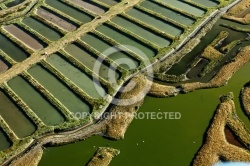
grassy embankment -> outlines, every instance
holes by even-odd
[[[143,102],[143,100],[150,87],[151,83],[147,80],[145,76],[141,75],[134,77],[125,88],[123,93],[120,95],[119,99],[116,104],[110,110],[110,115],[106,118],[108,119],[108,123],[107,123],[104,135],[109,138],[118,140],[119,139],[123,139],[126,131],[129,125],[132,121],[135,115],[135,113],[139,108]]]
[[[0,22],[6,22],[6,21],[14,19],[22,16],[31,10],[31,8],[39,1],[37,0],[25,0],[24,2],[20,4],[13,7],[4,9],[0,11]]]
[[[250,29],[248,28],[241,28],[233,25],[225,24],[221,24],[221,26],[223,26],[227,28],[229,28],[233,30],[241,32],[250,33]]]

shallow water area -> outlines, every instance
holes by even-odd
[[[13,80],[8,81],[8,84],[13,91],[28,105],[31,109],[46,125],[50,125],[55,126],[53,125],[58,125],[64,122],[65,120],[61,113],[48,101],[33,87],[23,78],[21,76],[17,76],[12,79]],[[22,85],[22,88],[20,88],[20,85]]]
[[[86,73],[75,67],[65,59],[59,55],[58,54],[54,54],[46,60],[66,77],[68,78],[80,88],[86,92],[89,95],[94,98],[98,98],[103,97],[106,95],[105,89],[99,85],[95,83],[91,77],[91,76]]]
[[[74,93],[63,83],[53,75],[40,65],[37,65],[28,70],[29,74],[30,74],[43,86],[56,98],[70,111],[73,113],[81,112],[85,112],[89,113],[91,110],[90,106],[83,100]]]

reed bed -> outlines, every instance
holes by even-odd
[[[246,114],[247,114],[249,118],[250,116],[250,86],[246,86],[248,87],[244,87],[241,92],[241,99],[242,105]]]
[[[117,156],[120,152],[119,150],[108,147],[99,147],[94,156],[87,165],[88,166],[108,166],[111,161],[113,157]]]
[[[243,0],[230,9],[229,10],[223,17],[223,18],[231,20],[237,22],[245,24],[250,24],[250,1],[248,0]]]
[[[125,132],[132,121],[139,106],[141,106],[143,100],[147,92],[145,87],[150,85],[149,81],[147,81],[146,77],[142,75],[140,75],[133,78],[124,89],[124,93],[122,93],[119,99],[120,99],[115,107],[111,108],[110,112],[111,114],[106,118],[110,120],[107,124],[106,129],[105,136],[115,140],[124,139]],[[125,99],[133,99],[128,103],[126,103]]]
[[[176,96],[178,93],[178,89],[176,87],[172,86],[162,85],[157,83],[153,83],[149,92],[149,95],[152,95],[158,97],[167,97]]]
[[[11,163],[9,166],[37,166],[42,157],[43,153],[43,151],[42,147],[36,147],[32,149],[23,155],[12,162]]]

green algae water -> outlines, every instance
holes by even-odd
[[[62,34],[54,30],[48,26],[32,17],[28,17],[22,20],[22,22],[26,25],[33,29],[33,30],[37,32],[43,36],[51,41],[55,41],[59,39],[63,36]]]
[[[65,120],[64,118],[56,108],[51,104],[33,87],[22,77],[20,76],[16,76],[8,82],[8,86],[18,95],[43,122],[47,125],[52,125],[50,126],[58,125],[64,122]],[[21,84],[22,88],[19,88]]]
[[[9,140],[4,131],[0,128],[0,142],[1,140],[0,148],[1,152],[3,150],[5,150],[11,146],[11,144]]]
[[[184,30],[174,25],[172,25],[162,21],[159,19],[149,14],[143,13],[142,11],[133,8],[126,13],[129,15],[136,18],[141,21],[158,29],[165,33],[170,34],[174,36],[178,36],[182,34]]]
[[[220,3],[212,0],[206,0],[202,1],[198,0],[191,0],[193,1],[204,6],[209,7],[214,7]]]
[[[81,40],[91,46],[94,42],[95,44],[95,49],[97,50],[105,56],[117,63],[117,64],[122,66],[123,68],[127,70],[134,69],[138,67],[140,62],[131,56],[124,52],[121,52],[114,48],[111,47],[113,46],[104,41],[100,38],[93,34],[87,34],[82,37],[81,36]],[[110,69],[108,68],[105,69],[105,72],[111,72],[109,71]],[[105,54],[103,52],[107,50],[111,50]],[[114,53],[110,54],[108,53],[114,51]],[[100,73],[100,75],[104,75],[102,74]],[[71,49],[74,50],[76,49]],[[114,72],[113,74],[115,74]]]
[[[46,4],[47,4],[56,9],[63,12],[64,13],[69,16],[81,22],[85,23],[90,22],[93,18],[93,17],[75,8],[70,6],[63,2],[59,0],[45,0]]]
[[[86,102],[82,100],[75,94],[66,86],[58,79],[41,66],[39,65],[37,65],[28,70],[29,74],[30,74],[43,86],[52,93],[52,95],[56,98],[70,111],[74,113],[79,112],[90,112],[91,108]]]
[[[156,55],[156,51],[149,47],[144,44],[136,39],[132,37],[127,35],[111,26],[106,24],[104,24],[96,28],[96,30],[107,36],[111,38],[120,44],[125,45],[130,45],[135,47],[142,51],[143,51],[144,54],[150,58],[154,57]],[[144,58],[143,55],[142,58]],[[139,53],[138,55],[140,55]]]
[[[0,40],[1,46],[0,44],[0,49],[9,56],[9,57],[18,62],[20,62],[24,60],[28,57],[28,54],[21,48],[16,44],[6,37],[4,35],[0,34]]]
[[[143,27],[124,18],[120,16],[118,16],[110,20],[119,26],[123,27],[127,27],[125,28],[130,31],[149,41],[159,46],[160,47],[165,47],[171,44],[171,40],[167,39],[156,34],[155,34],[149,30],[148,30]]]
[[[184,1],[184,2],[180,0],[163,0],[161,1],[171,6],[187,12],[191,14],[196,16],[200,16],[204,14],[205,12],[204,10],[200,9],[189,4]]]
[[[58,54],[54,54],[48,58],[47,59],[48,62],[60,72],[68,78],[92,97],[94,98],[98,98],[103,97],[106,95],[105,89],[102,87],[96,84],[96,87],[93,82],[94,82],[92,78],[86,73],[77,68],[70,63],[60,55]]]
[[[13,102],[3,91],[0,91],[0,113],[1,117],[5,120],[8,125],[14,132],[19,138],[23,138],[28,136],[35,132],[36,128],[34,124],[31,121]]]
[[[192,25],[195,21],[195,20],[186,16],[179,12],[177,12],[168,8],[165,7],[158,4],[153,1],[145,1],[140,4],[140,6],[141,6],[155,12],[160,13],[160,14],[176,21],[182,24],[187,26]]]
[[[129,165],[133,166],[140,165],[154,166],[177,165],[190,165],[192,160],[199,149],[202,145],[204,135],[209,125],[218,104],[219,104],[219,96],[234,91],[237,113],[241,120],[250,128],[250,124],[248,119],[241,110],[239,100],[240,91],[244,84],[250,81],[249,73],[250,69],[250,64],[247,64],[236,73],[229,82],[228,85],[220,88],[199,90],[194,92],[170,98],[162,98],[146,97],[144,103],[138,112],[180,112],[182,116],[180,120],[161,120],[135,119],[130,126],[125,136],[125,139],[120,141],[110,141],[99,136],[91,137],[85,141],[81,141],[76,143],[58,147],[47,148],[39,165],[40,166],[60,165],[65,166],[69,165],[74,166],[78,166],[86,164],[99,146],[110,146],[121,150],[120,154],[111,161],[111,166],[125,166]]]

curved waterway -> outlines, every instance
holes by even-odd
[[[219,103],[219,96],[230,92],[234,92],[237,111],[239,116],[250,129],[250,124],[248,119],[241,110],[238,96],[239,98],[240,91],[244,84],[250,80],[249,74],[250,68],[250,64],[247,64],[236,73],[229,82],[228,85],[220,88],[200,90],[183,95],[179,95],[172,98],[156,98],[147,96],[139,112],[179,112],[183,115],[180,120],[161,120],[135,119],[129,128],[125,136],[125,139],[120,141],[110,141],[99,136],[91,137],[85,141],[81,141],[76,143],[63,146],[46,148],[45,152],[39,166],[48,166],[57,165],[66,166],[68,165],[75,166],[85,165],[94,153],[97,147],[104,146],[110,146],[121,150],[121,153],[111,161],[111,166],[144,165],[152,166],[179,165],[190,165],[190,164],[196,153],[202,145],[203,135],[205,134],[216,108]]]

